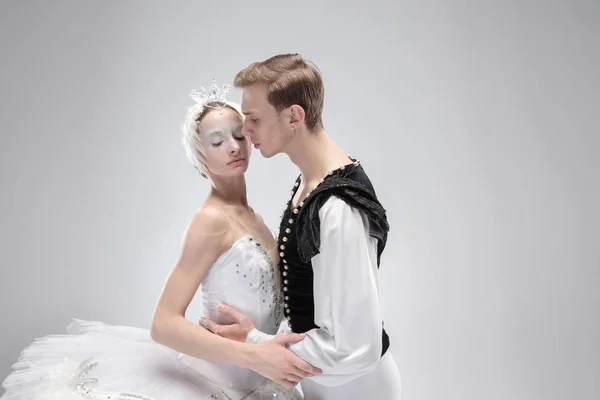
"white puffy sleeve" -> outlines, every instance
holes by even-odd
[[[377,267],[377,240],[369,236],[369,221],[363,214],[336,197],[332,197],[320,208],[319,215],[321,224],[320,235],[320,253],[311,259],[314,273],[315,324],[320,327],[308,331],[304,340],[289,346],[292,351],[312,365],[321,369],[323,374],[309,379],[326,386],[338,386],[357,378],[374,369],[380,360],[382,349],[382,319],[380,307],[379,286]],[[256,331],[249,334],[249,341],[258,342],[272,338]],[[286,333],[291,331],[285,320],[278,332]]]

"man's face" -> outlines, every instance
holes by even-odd
[[[255,148],[260,150],[261,154],[266,158],[270,158],[274,155],[282,152],[290,137],[291,129],[284,121],[283,114],[285,114],[285,109],[280,113],[268,102],[266,85],[262,85],[256,84],[243,89],[242,101],[241,105],[242,111],[246,116],[241,133],[248,137]]]

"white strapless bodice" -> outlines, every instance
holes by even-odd
[[[278,300],[275,274],[271,258],[265,248],[250,235],[245,235],[233,243],[231,247],[218,258],[207,274],[201,286],[203,306],[203,316],[211,319],[220,324],[226,324],[232,322],[218,312],[217,307],[219,303],[223,302],[233,307],[251,319],[259,330],[273,333],[277,332],[279,314],[281,310]]]
[[[231,247],[219,257],[208,272],[203,281],[200,288],[203,305],[203,316],[221,324],[228,324],[233,322],[216,309],[220,303],[225,303],[237,310],[252,320],[257,329],[270,334],[275,334],[278,328],[282,306],[272,259],[264,247],[250,235],[244,235],[233,243]],[[185,365],[199,372],[218,385],[231,388],[242,389],[254,388],[263,378],[252,371],[227,364],[214,363],[180,354],[180,361]]]

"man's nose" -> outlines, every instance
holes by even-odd
[[[243,123],[241,131],[242,135],[247,136],[251,135],[250,134],[250,131],[245,123],[244,125]]]

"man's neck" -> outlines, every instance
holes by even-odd
[[[309,131],[305,129],[297,132],[295,138],[289,144],[289,148],[286,152],[294,164],[298,166],[302,175],[302,180],[304,183],[318,181],[326,176],[329,171],[348,163],[349,159],[342,149],[332,140],[324,129],[316,131]]]

